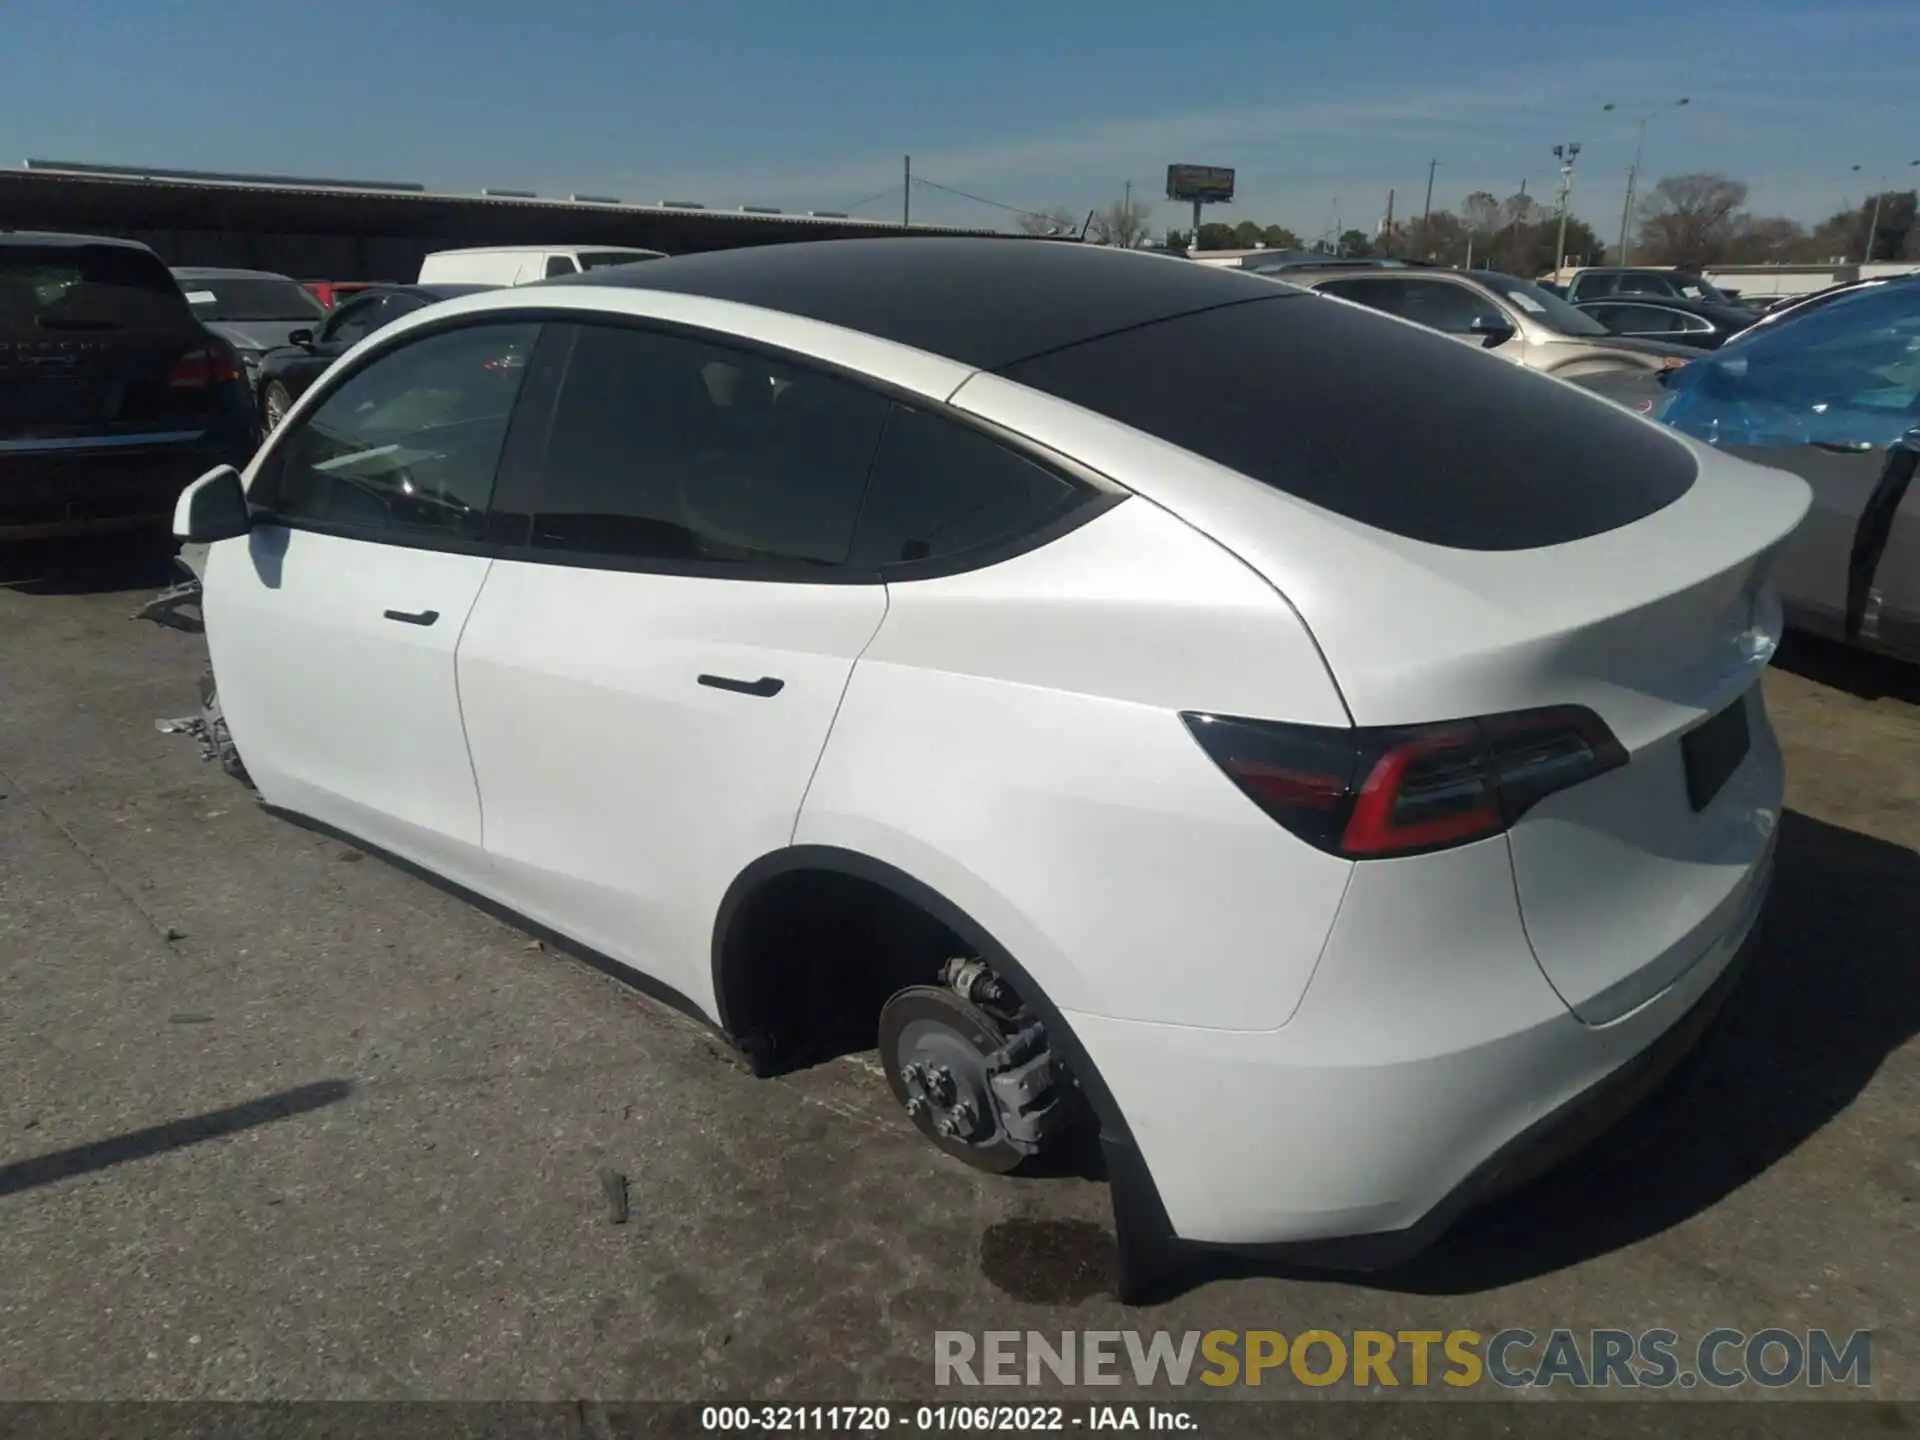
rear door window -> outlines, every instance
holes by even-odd
[[[748,566],[806,575],[846,564],[869,469],[891,406],[886,398],[840,378],[777,358],[683,335],[610,325],[554,326],[549,345],[568,346],[543,454],[523,482],[516,464],[504,492],[523,487],[531,494],[502,493],[502,509],[530,516],[529,539],[536,556],[571,555],[577,563],[725,574]]]
[[[1627,525],[1669,505],[1693,486],[1696,464],[1685,448],[1627,412],[1545,377],[1414,328],[1380,326],[1373,318],[1311,296],[1281,295],[1136,327],[1003,367],[1005,377],[1119,421],[1335,514],[1412,540],[1470,550],[1507,551],[1566,543]]]
[[[1651,335],[1669,333],[1685,328],[1681,314],[1668,308],[1641,304],[1622,304],[1613,307],[1612,323],[1615,328],[1632,335]]]
[[[1400,280],[1357,278],[1332,281],[1316,287],[1319,291],[1390,314],[1402,315],[1404,311],[1406,286]]]

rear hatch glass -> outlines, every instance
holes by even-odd
[[[1110,417],[1333,513],[1399,537],[1468,551],[1514,551],[1569,543],[1625,527],[1674,503],[1692,487],[1697,469],[1688,451],[1639,419],[1568,386],[1439,335],[1321,297],[1283,293],[1147,324],[1019,361],[999,370],[1006,378]]]
[[[172,430],[204,422],[217,399],[213,386],[169,384],[182,355],[209,342],[172,277],[152,253],[123,246],[0,244],[0,439],[20,441]]]

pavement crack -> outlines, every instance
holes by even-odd
[[[174,928],[158,920],[138,899],[135,894],[120,882],[82,840],[27,788],[9,773],[0,770],[0,783],[4,783],[6,792],[23,801],[49,825],[100,877],[116,895],[143,920],[163,947],[178,948],[177,942],[184,937]]]

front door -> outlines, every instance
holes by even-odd
[[[477,880],[481,842],[479,804],[462,728],[454,668],[457,640],[492,563],[479,552],[495,470],[537,326],[494,322],[409,338],[328,385],[318,403],[272,437],[248,485],[257,525],[249,536],[213,545],[206,567],[206,624],[215,677],[234,740],[263,798],[462,880]]]
[[[516,432],[513,457],[503,469],[496,524],[523,515],[524,559],[497,559],[469,619],[459,650],[460,699],[485,813],[486,856],[499,877],[499,899],[551,927],[668,984],[712,1011],[711,928],[723,894],[746,865],[788,843],[856,659],[879,627],[886,610],[885,587],[846,568],[856,512],[889,405],[882,397],[829,374],[690,337],[615,325],[546,326],[532,367],[526,432]],[[554,381],[551,428],[537,456],[518,437],[534,429],[535,393]]]

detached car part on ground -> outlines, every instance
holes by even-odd
[[[1681,346],[1614,335],[1603,325],[1537,284],[1497,273],[1396,265],[1311,270],[1290,268],[1272,273],[1272,279],[1334,296],[1404,319],[1528,368],[1570,379],[1620,372],[1652,372],[1685,364],[1697,351]]]
[[[243,368],[230,344],[198,323],[176,282],[149,248],[132,242],[84,236],[0,231],[0,542],[97,533],[163,523],[183,487],[211,464],[245,465],[254,445],[254,417]]]
[[[606,958],[727,1035],[763,1074],[872,1043],[912,1123],[947,1155],[996,1172],[1096,1130],[1113,1191],[1124,1297],[1153,1294],[1193,1248],[1249,1249],[1314,1264],[1388,1265],[1630,1103],[1696,1040],[1736,977],[1768,892],[1784,776],[1758,681],[1778,633],[1773,558],[1807,508],[1807,489],[1416,326],[1246,274],[1104,249],[935,238],[755,247],[456,299],[371,336],[316,383],[241,475],[213,471],[181,501],[177,530],[206,549],[204,609],[221,715],[266,805],[399,858]]]

